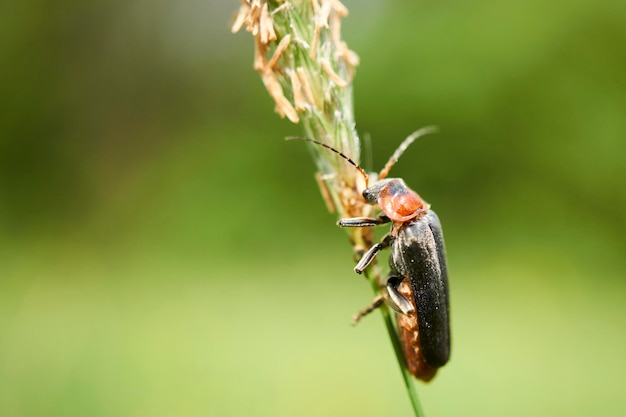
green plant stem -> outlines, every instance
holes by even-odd
[[[405,363],[404,353],[400,344],[399,337],[390,312],[388,305],[384,302],[380,307],[381,314],[397,359],[408,395],[411,403],[412,408],[416,417],[425,417],[421,404],[418,397],[414,379]],[[373,277],[366,271],[365,273],[371,285],[373,290],[376,295],[380,295],[380,289],[378,281],[375,276]]]

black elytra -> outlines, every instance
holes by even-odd
[[[445,248],[441,226],[438,216],[431,209],[426,214],[402,225],[396,235],[395,239],[391,245],[390,268],[390,276],[397,275],[409,280],[412,290],[417,314],[420,342],[422,353],[427,364],[433,368],[441,367],[448,362],[450,354],[450,337],[448,281]]]

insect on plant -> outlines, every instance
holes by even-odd
[[[309,141],[334,152],[356,168],[365,179],[365,189],[361,192],[365,201],[380,208],[381,214],[376,217],[357,217],[340,219],[338,225],[342,227],[369,227],[392,222],[391,231],[365,252],[354,269],[358,274],[363,273],[383,249],[390,247],[389,272],[383,295],[376,298],[370,307],[357,315],[355,322],[385,302],[397,312],[396,319],[398,333],[408,369],[416,378],[429,382],[435,375],[438,369],[448,363],[450,352],[450,335],[447,266],[442,228],[438,217],[428,204],[400,178],[387,178],[390,170],[410,144],[421,136],[435,131],[434,127],[426,127],[415,132],[402,142],[381,171],[370,184],[370,177],[364,169],[347,156],[330,146],[310,138],[289,138]]]

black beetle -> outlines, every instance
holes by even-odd
[[[361,167],[345,155],[330,146],[308,138],[301,138],[322,146],[338,154],[361,172],[365,179],[366,187],[362,194],[366,202],[380,207],[382,213],[378,218],[362,217],[340,219],[338,225],[342,227],[367,227],[392,222],[391,231],[378,243],[365,252],[354,269],[359,275],[369,266],[381,250],[391,246],[390,267],[386,288],[386,301],[397,313],[398,331],[409,370],[417,378],[426,381],[431,380],[439,368],[448,362],[450,354],[449,297],[445,248],[441,226],[438,217],[426,202],[414,191],[407,187],[402,179],[386,178],[390,169],[410,144],[420,136],[433,132],[434,128],[424,128],[413,133],[399,146],[378,176],[378,180],[372,186],[368,185],[369,177]],[[357,320],[381,303],[380,297],[372,306],[357,316]]]
[[[424,213],[410,220],[402,222],[394,221],[391,232],[364,254],[355,269],[359,274],[372,262],[378,252],[391,245],[390,270],[386,285],[388,304],[398,312],[398,328],[408,366],[412,374],[418,378],[427,381],[433,378],[437,369],[447,363],[450,355],[450,338],[448,288],[446,258],[442,230],[439,220],[434,211],[427,209]],[[340,220],[339,225],[345,227],[356,227],[372,225],[364,218]],[[380,225],[386,220],[382,215],[380,219],[373,219]]]

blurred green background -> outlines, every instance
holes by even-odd
[[[351,247],[320,199],[313,177],[313,165],[303,144],[283,142],[286,135],[301,134],[300,127],[279,119],[252,65],[253,39],[247,34],[230,35],[228,24],[238,1],[54,1],[28,0],[0,5],[0,416],[355,416],[410,415],[409,403],[379,314],[370,316],[354,329],[349,326],[351,314],[368,304],[372,295],[367,283],[352,272]],[[393,170],[433,205],[443,222],[448,246],[453,322],[453,358],[431,385],[420,384],[419,393],[428,416],[577,416],[622,414],[626,395],[626,282],[625,278],[626,184],[626,3],[613,1],[367,1],[345,0],[352,14],[344,23],[344,37],[362,59],[354,84],[357,129],[373,138],[373,166],[379,169],[402,139],[419,127],[436,123],[443,133],[418,142]]]

